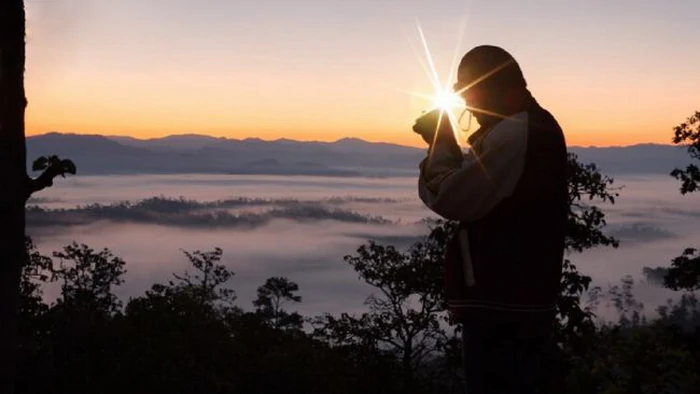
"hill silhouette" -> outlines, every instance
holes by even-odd
[[[270,174],[290,175],[353,176],[414,176],[417,171],[417,164],[425,155],[425,149],[388,143],[375,143],[356,138],[344,138],[333,142],[303,141],[280,139],[269,141],[256,138],[240,139],[220,138],[195,134],[173,135],[161,138],[139,139],[132,137],[51,133],[34,136],[27,138],[28,158],[51,154],[71,158],[80,165],[82,174],[192,173]],[[676,146],[657,144],[639,144],[628,146],[606,147],[569,147],[570,151],[577,154],[582,162],[594,162],[604,171],[612,175],[629,174],[645,175],[654,174],[667,175],[670,169],[686,165],[690,162],[685,151]]]

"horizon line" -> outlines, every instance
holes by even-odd
[[[379,144],[410,148],[420,149],[422,147],[385,141],[371,141],[356,137],[349,136],[333,140],[302,140],[282,137],[274,139],[266,139],[258,137],[235,138],[220,136],[214,136],[206,134],[192,133],[182,133],[168,134],[160,137],[142,138],[129,135],[66,132],[54,131],[50,131],[45,133],[26,135],[27,139],[55,134],[59,135],[74,136],[96,136],[103,137],[108,139],[123,138],[139,141],[155,141],[175,137],[199,137],[225,141],[259,141],[272,143],[277,142],[314,143],[338,143],[344,141],[356,141],[371,144]],[[655,142],[639,142],[626,145],[568,145],[569,148],[626,148],[642,146],[676,146],[668,142],[667,144]]]

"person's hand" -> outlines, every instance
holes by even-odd
[[[413,131],[421,136],[428,145],[432,145],[435,140],[435,134],[449,131],[451,127],[447,113],[438,109],[425,113],[417,119],[413,127]]]

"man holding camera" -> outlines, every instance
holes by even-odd
[[[459,222],[458,229],[449,243],[445,257],[445,287],[448,310],[462,325],[467,392],[471,394],[547,392],[547,360],[553,348],[552,334],[560,285],[565,245],[565,231],[568,211],[567,154],[563,132],[554,117],[537,103],[530,93],[520,67],[511,55],[499,47],[485,45],[473,48],[461,60],[455,89],[465,101],[470,112],[478,121],[480,128],[469,137],[470,150],[465,155],[457,142],[447,115],[440,110],[432,111],[419,118],[413,128],[430,145],[429,154],[420,164],[419,194],[425,205],[443,218]]]

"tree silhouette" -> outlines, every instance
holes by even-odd
[[[230,306],[236,298],[235,292],[232,288],[222,286],[232,278],[235,274],[224,265],[218,264],[220,262],[223,252],[221,248],[215,247],[212,251],[204,252],[198,250],[192,251],[183,251],[196,273],[192,275],[187,271],[182,274],[172,274],[178,281],[177,285],[171,282],[171,286],[174,286],[182,290],[192,292],[203,303],[209,303],[224,307]]]
[[[686,248],[681,255],[673,259],[671,264],[664,279],[664,285],[670,289],[675,290],[686,290],[691,291],[700,289],[700,251],[694,248]]]
[[[130,299],[122,312],[113,291],[121,281],[121,260],[106,249],[99,251],[73,242],[54,254],[54,259],[39,254],[30,239],[26,239],[27,260],[22,273],[20,364],[17,393],[136,393],[173,394],[193,392],[251,394],[284,392],[290,394],[418,393],[462,394],[459,339],[450,335],[439,347],[436,340],[421,341],[425,334],[449,328],[430,326],[436,320],[443,323],[440,269],[437,256],[453,223],[442,222],[423,240],[406,251],[370,243],[360,252],[347,256],[380,293],[369,296],[370,312],[360,315],[322,316],[316,328],[329,338],[319,338],[284,325],[276,330],[264,310],[284,312],[282,299],[298,300],[298,287],[286,278],[272,277],[259,287],[261,301],[256,309],[248,312],[229,303],[233,291],[226,284],[233,274],[217,263],[222,252],[189,252],[192,273],[163,284],[155,284],[143,295]],[[604,393],[693,393],[700,384],[700,304],[693,294],[684,294],[680,302],[659,308],[660,320],[648,321],[640,316],[643,305],[632,297],[633,281],[627,276],[609,290],[611,305],[622,313],[620,321],[586,330],[577,330],[575,337],[587,345],[573,353],[571,343],[563,341],[561,358],[549,369],[567,383],[557,391],[575,394]],[[47,305],[40,298],[40,286],[53,280],[63,283],[58,301]],[[419,288],[426,296],[426,310],[434,310],[420,323],[421,300]],[[392,309],[392,300],[397,306],[407,291],[412,293],[399,312]],[[408,371],[404,364],[409,345],[415,350]],[[401,342],[411,332],[419,334],[411,344]],[[421,350],[430,353],[421,359]]]
[[[121,314],[121,302],[114,293],[114,289],[123,283],[124,267],[126,263],[106,248],[97,251],[86,245],[73,242],[53,253],[54,259],[52,273],[52,279],[60,283],[61,294],[42,319],[50,345],[50,351],[54,358],[54,363],[51,369],[55,376],[52,389],[58,392],[73,390],[81,392],[95,386],[102,376],[108,376],[112,370],[110,361],[99,355],[103,353],[117,353],[119,341],[119,335],[114,324],[115,318]],[[72,375],[67,371],[83,371],[80,375]]]
[[[72,162],[53,157],[38,161],[33,168],[45,171],[38,177],[33,179],[28,176],[26,166],[26,148],[24,119],[27,102],[24,89],[25,51],[25,29],[26,19],[23,0],[5,0],[0,3],[0,85],[0,158],[2,158],[2,170],[0,174],[0,263],[0,344],[0,392],[11,394],[14,390],[13,378],[15,370],[15,363],[19,292],[22,265],[25,261],[25,225],[24,210],[27,199],[35,192],[51,185],[55,176],[67,173],[75,173],[75,166]]]
[[[299,291],[299,286],[295,283],[284,277],[272,277],[267,279],[265,283],[257,289],[257,297],[253,302],[257,312],[270,327],[276,330],[301,331],[303,323],[303,317],[296,312],[290,313],[281,308],[286,303],[291,302],[298,303],[302,301],[301,296],[294,294]]]
[[[39,253],[33,241],[30,237],[25,237],[26,261],[22,267],[22,272],[20,284],[20,315],[27,317],[35,317],[41,315],[48,307],[44,302],[43,297],[42,284],[52,279],[53,263],[52,259]]]
[[[642,315],[644,304],[634,298],[632,291],[634,286],[634,280],[632,276],[627,275],[620,279],[620,285],[614,285],[609,287],[608,292],[608,305],[614,307],[620,315],[618,323],[620,327],[625,328],[631,326],[639,326],[647,323],[646,317]]]
[[[25,238],[26,260],[22,268],[20,288],[19,315],[19,337],[18,344],[21,356],[18,361],[18,365],[32,366],[27,370],[35,370],[47,367],[41,361],[47,349],[47,330],[44,321],[46,315],[50,308],[43,300],[42,286],[52,281],[52,273],[53,262],[51,258],[40,254],[30,236]]]
[[[106,248],[98,252],[86,245],[73,242],[59,251],[53,253],[53,257],[59,259],[58,268],[53,269],[53,279],[61,282],[61,296],[57,301],[59,305],[68,304],[92,311],[99,311],[109,314],[117,313],[122,305],[112,292],[112,288],[123,283],[122,277],[126,272],[125,263],[121,258],[114,256],[110,250]]]
[[[700,289],[700,251],[696,248],[690,247],[685,249],[681,255],[673,259],[664,280],[665,286],[674,290],[695,290]],[[691,158],[700,162],[700,110],[696,112],[684,122],[674,128],[673,143],[685,147]],[[685,170],[675,169],[671,172],[672,176],[681,181],[680,191],[682,195],[700,191],[700,168],[695,164],[689,164]]]
[[[12,394],[15,363],[19,293],[19,286],[25,250],[24,225],[24,208],[25,194],[22,186],[26,177],[26,149],[24,143],[24,110],[26,105],[23,80],[25,59],[24,36],[25,15],[22,0],[7,0],[0,3],[0,25],[2,29],[0,36],[0,156],[2,160],[2,170],[0,174],[0,259],[0,336],[0,392]]]
[[[223,254],[223,250],[217,247],[210,251],[183,251],[194,271],[186,270],[165,284],[155,283],[143,296],[132,299],[126,306],[123,334],[128,344],[124,357],[130,361],[125,375],[130,376],[127,384],[122,387],[124,391],[159,393],[209,392],[214,393],[235,391],[231,384],[237,379],[238,367],[242,362],[232,340],[233,336],[227,321],[228,314],[237,314],[239,309],[234,307],[235,291],[226,285],[235,274],[219,263]]]
[[[402,252],[391,246],[384,246],[374,242],[361,246],[354,255],[349,255],[344,258],[355,270],[362,280],[379,291],[379,295],[372,294],[365,300],[370,312],[355,316],[345,313],[337,317],[327,314],[315,321],[317,335],[326,339],[337,345],[358,345],[377,350],[384,350],[400,359],[404,389],[408,392],[418,389],[414,380],[416,370],[425,365],[450,339],[441,324],[445,317],[444,298],[441,290],[441,268],[436,259],[434,244],[429,241],[415,243],[408,251]]]
[[[578,159],[577,155],[569,152],[568,159],[569,210],[566,244],[567,250],[573,252],[581,252],[587,249],[599,246],[618,246],[617,240],[604,234],[602,230],[606,226],[605,214],[600,208],[590,203],[592,201],[614,204],[618,195],[617,188],[613,187],[614,181],[611,177],[602,174],[594,163],[582,164]]]
[[[700,161],[700,111],[697,111],[684,122],[674,128],[674,135],[672,140],[674,144],[685,147],[691,158]],[[684,169],[675,169],[671,172],[671,176],[681,181],[681,186],[680,190],[681,194],[691,193],[700,190],[700,168],[695,164],[690,164]]]
[[[604,234],[603,229],[607,223],[603,211],[591,201],[614,204],[618,195],[612,178],[601,173],[594,163],[584,164],[580,162],[575,154],[569,153],[568,160],[569,209],[567,225],[566,248],[568,253],[579,253],[596,246],[607,246],[618,247],[620,241]],[[589,290],[591,277],[580,273],[575,264],[567,257],[563,263],[563,272],[560,296],[557,307],[559,322],[557,329],[560,343],[567,343],[574,346],[573,353],[586,344],[578,343],[580,339],[590,337],[585,335],[595,329],[593,319],[594,315],[591,308],[581,305],[581,296]],[[592,289],[595,293],[598,289]]]

